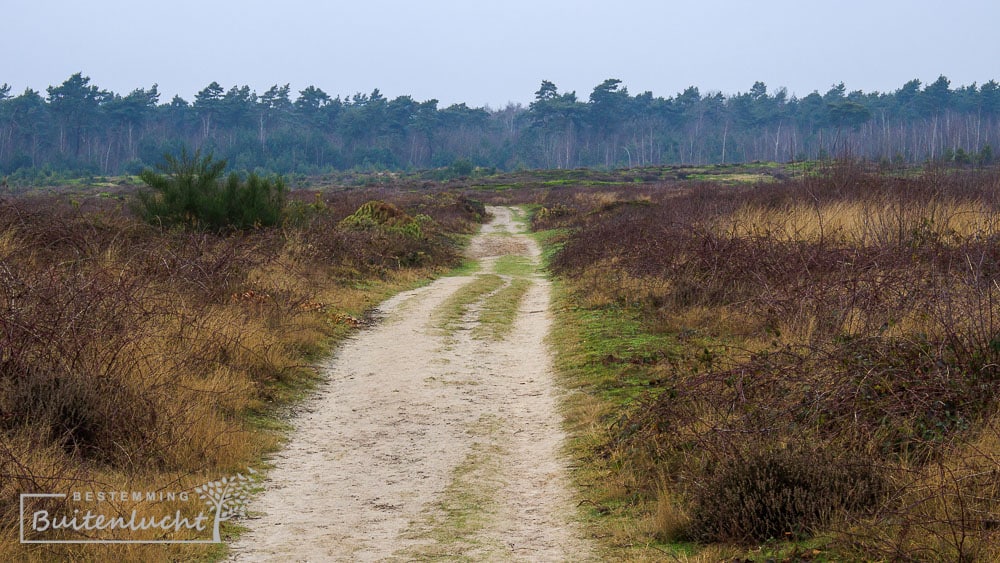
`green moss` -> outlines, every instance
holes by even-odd
[[[478,272],[481,265],[479,261],[477,260],[467,258],[462,260],[460,264],[447,273],[448,276],[467,276],[472,275]]]

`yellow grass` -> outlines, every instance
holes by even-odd
[[[1000,428],[995,416],[993,421],[986,423],[977,438],[952,451],[944,458],[915,470],[904,464],[896,470],[896,485],[903,492],[897,509],[907,512],[907,528],[882,523],[878,526],[855,525],[839,528],[861,545],[902,553],[921,553],[927,560],[944,561],[1000,561],[1000,533],[996,530],[1000,517],[1000,481],[996,477],[1000,461]]]
[[[255,289],[252,296],[235,295],[228,301],[207,306],[197,304],[171,286],[152,287],[141,295],[141,308],[159,311],[140,326],[129,327],[133,337],[119,350],[97,338],[86,345],[84,352],[96,359],[116,354],[127,359],[113,375],[125,389],[133,390],[157,416],[146,436],[148,450],[157,452],[157,459],[148,459],[122,448],[122,465],[112,470],[100,464],[87,464],[52,444],[50,438],[29,426],[15,434],[7,432],[0,443],[0,561],[106,560],[169,561],[217,558],[225,546],[102,545],[36,546],[18,544],[17,495],[27,492],[62,493],[87,490],[186,490],[248,467],[264,469],[263,456],[277,447],[281,438],[271,405],[272,400],[299,397],[317,376],[312,364],[330,347],[332,340],[346,335],[367,308],[435,273],[427,268],[390,273],[380,280],[346,282],[333,271],[313,264],[294,262],[288,254],[250,273],[247,284]],[[101,267],[127,277],[133,265],[124,262],[118,248],[112,244],[95,262]],[[21,248],[22,241],[11,231],[0,233],[0,254]],[[175,507],[168,503],[158,507],[168,512]],[[127,513],[132,507],[126,503],[117,508]],[[6,382],[0,381],[1,398]]]
[[[801,202],[776,208],[745,206],[728,217],[720,218],[717,228],[722,232],[749,237],[766,237],[788,241],[816,241],[822,238],[853,244],[863,245],[920,232],[937,237],[942,241],[952,241],[957,238],[984,237],[996,234],[1000,228],[1000,215],[986,210],[987,206],[978,202],[937,200],[926,203],[874,200],[841,202],[812,205]]]
[[[690,522],[690,515],[681,500],[671,490],[671,486],[668,480],[661,479],[656,502],[656,510],[651,523],[652,532],[656,537],[669,542],[683,541]]]
[[[6,230],[0,234],[0,256],[5,255],[21,247],[18,240],[16,232],[12,230]]]
[[[623,200],[621,193],[613,191],[596,191],[592,192],[581,192],[574,194],[574,199],[579,202],[584,203],[589,206],[596,208],[616,203]]]
[[[843,299],[842,305],[816,311],[817,304],[837,301],[810,300],[809,287],[800,302],[781,301],[776,314],[751,316],[753,305],[682,300],[684,271],[676,279],[638,278],[624,274],[618,256],[587,264],[562,286],[561,307],[573,310],[623,310],[632,306],[645,320],[644,329],[656,334],[678,335],[678,348],[684,354],[698,354],[703,347],[701,336],[715,344],[721,367],[745,361],[765,350],[818,348],[828,344],[832,336],[873,335],[897,340],[942,342],[950,334],[965,335],[983,331],[982,318],[961,318],[963,310],[983,312],[984,289],[972,285],[953,302],[929,301],[928,296],[880,292],[879,283],[893,284],[896,275],[935,276],[937,265],[915,260],[911,268],[903,251],[901,262],[885,265],[896,269],[866,271],[858,283],[873,284],[866,290],[882,299],[874,304]],[[585,391],[569,399],[566,416],[573,424],[572,456],[585,460],[575,475],[593,514],[593,525],[616,560],[714,561],[749,556],[747,549],[712,546],[698,548],[696,556],[674,551],[690,519],[678,494],[686,485],[657,477],[683,466],[685,475],[697,474],[695,454],[652,461],[629,440],[615,441],[627,433],[618,428],[635,403],[617,409],[592,397],[596,392],[571,379]],[[834,535],[838,557],[849,553],[851,541],[881,545],[858,553],[927,554],[928,560],[1000,561],[1000,481],[996,477],[1000,461],[1000,431],[990,426],[969,443],[919,471],[885,466],[908,491],[899,520],[913,525],[908,529],[893,528],[891,515],[883,514],[869,526],[854,529],[836,522],[811,541],[761,548],[790,551],[802,548],[819,560]],[[831,242],[830,248],[885,246],[923,252],[956,246],[967,241],[991,240],[1000,235],[1000,216],[988,202],[941,198],[926,201],[882,194],[816,205],[803,196],[798,202],[775,208],[752,204],[711,218],[707,226],[724,239],[733,236],[791,243]],[[583,343],[573,341],[584,331],[569,326],[556,328],[560,361],[576,368]],[[705,436],[729,423],[712,410],[699,413],[695,404],[686,433]],[[639,378],[673,383],[688,373],[681,353],[676,365],[646,367]],[[576,201],[593,209],[619,200],[620,195],[576,194]],[[849,297],[849,289],[832,285],[821,290]],[[978,421],[963,421],[971,429],[981,428]],[[573,322],[573,315],[563,314],[559,323]],[[916,284],[901,291],[925,291]],[[651,439],[649,451],[659,447]]]

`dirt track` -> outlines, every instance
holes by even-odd
[[[501,341],[472,337],[478,318],[475,304],[450,334],[436,321],[441,306],[453,293],[476,279],[475,275],[443,278],[423,288],[398,295],[379,306],[383,321],[346,342],[327,365],[329,380],[293,422],[296,429],[287,447],[277,454],[264,491],[249,508],[253,517],[244,522],[250,529],[232,547],[233,561],[368,561],[428,559],[575,561],[591,559],[591,547],[575,520],[575,504],[560,451],[563,438],[549,351],[544,342],[550,323],[548,283],[539,276],[531,276],[531,286],[521,304],[510,336]],[[510,208],[490,208],[495,217],[470,244],[469,254],[481,262],[480,274],[490,273],[499,254],[524,254],[537,263],[539,251],[533,240],[519,232]]]

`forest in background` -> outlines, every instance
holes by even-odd
[[[632,95],[619,79],[609,79],[596,86],[586,99],[544,80],[528,107],[516,103],[500,109],[457,104],[442,108],[435,99],[420,102],[407,95],[389,99],[379,91],[336,98],[311,85],[293,97],[290,85],[276,85],[259,94],[246,86],[225,87],[213,81],[189,102],[178,96],[164,102],[156,85],[123,95],[101,89],[80,72],[41,93],[30,88],[15,96],[7,84],[0,85],[0,174],[16,185],[63,176],[135,174],[184,147],[193,147],[227,160],[234,170],[313,174],[342,170],[408,170],[453,166],[455,170],[601,167],[608,168],[671,164],[706,164],[763,161],[783,162],[849,156],[900,164],[931,160],[970,165],[989,164],[994,158],[992,143],[1000,136],[1000,85],[996,81],[953,87],[945,75],[926,85],[914,78],[892,93],[848,91],[843,83],[799,98],[757,82],[748,91],[727,96],[717,92],[703,93],[693,86],[667,99],[648,92]]]

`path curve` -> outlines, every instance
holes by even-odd
[[[541,253],[509,207],[488,208],[495,218],[470,242],[469,255],[481,261],[480,274],[442,278],[423,288],[399,294],[379,306],[382,321],[345,342],[326,366],[328,379],[293,422],[296,429],[286,447],[276,455],[263,492],[251,505],[248,529],[231,548],[231,561],[402,561],[418,559],[577,561],[592,559],[592,547],[579,524],[561,446],[565,438],[557,409],[558,391],[553,380],[550,352],[543,341],[551,325],[549,283],[538,274],[528,275],[530,286],[518,309],[511,334],[501,341],[474,336],[479,304],[472,304],[456,330],[446,331],[436,319],[449,296],[491,271],[500,255],[521,253],[537,265]]]

